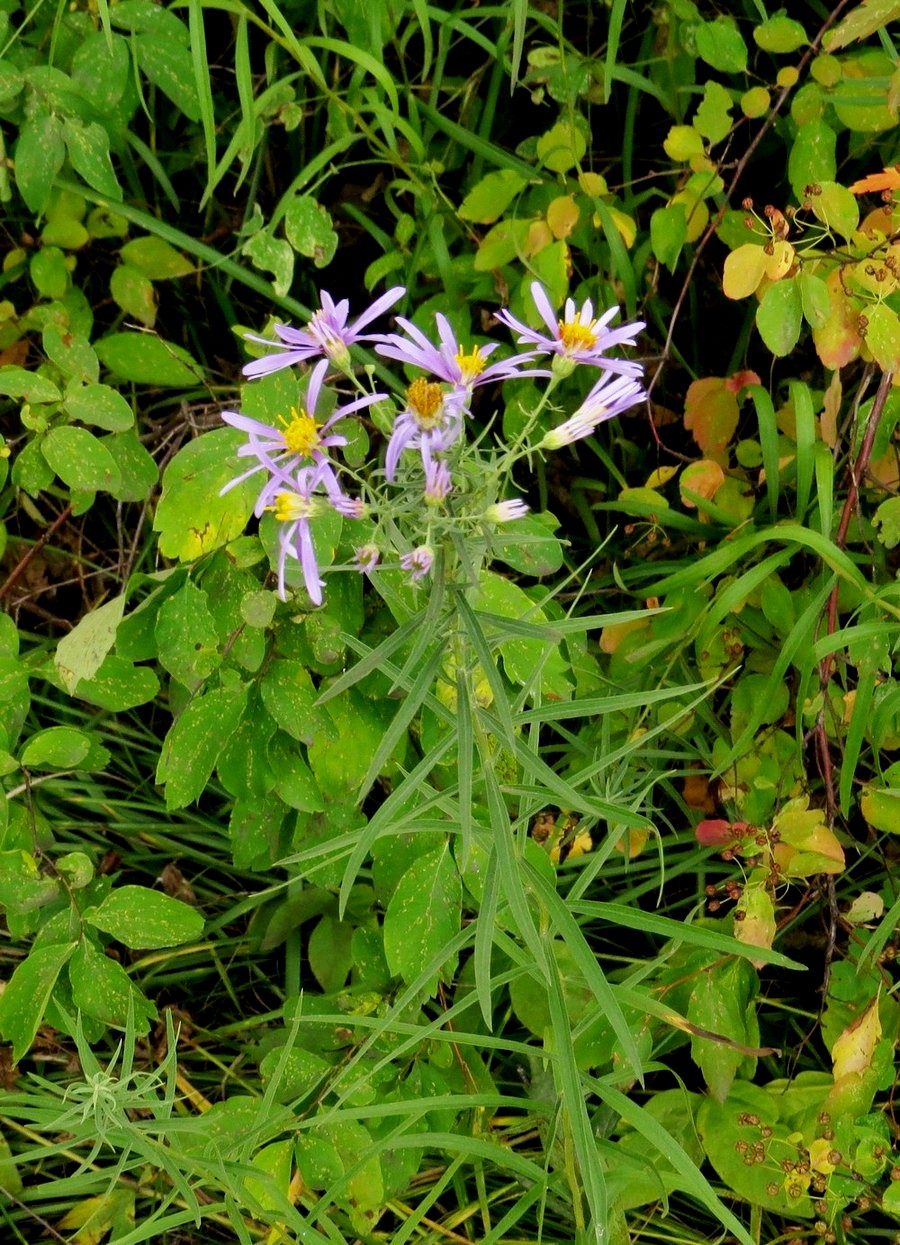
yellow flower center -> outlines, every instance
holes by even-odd
[[[594,331],[594,321],[589,326],[577,321],[568,322],[560,321],[558,325],[560,339],[568,352],[573,352],[592,349],[597,343],[597,335]]]
[[[435,427],[440,421],[443,409],[444,395],[441,387],[438,383],[419,378],[411,383],[406,392],[408,407],[420,428],[427,430]]]
[[[291,417],[288,422],[282,418],[281,422],[284,426],[283,438],[286,448],[292,453],[305,457],[310,457],[319,444],[318,430],[320,426],[305,412],[300,412],[295,408],[291,408]]]
[[[475,346],[470,353],[466,354],[461,347],[454,359],[460,368],[461,378],[464,382],[469,382],[479,375],[485,368],[486,362],[479,347]]]
[[[314,513],[315,503],[312,499],[308,499],[293,493],[283,492],[277,495],[274,507],[269,508],[274,511],[275,519],[281,522],[288,522],[310,517]]]

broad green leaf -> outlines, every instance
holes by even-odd
[[[331,217],[327,210],[310,195],[298,195],[288,205],[284,219],[284,230],[288,241],[296,252],[313,260],[315,267],[320,268],[327,266],[335,256],[338,240]]]
[[[805,199],[807,188],[831,181],[836,174],[836,133],[822,118],[812,118],[799,127],[797,135],[790,147],[788,158],[788,177],[795,196],[800,203]]]
[[[893,548],[900,543],[900,497],[891,497],[880,503],[873,516],[877,531],[877,539],[887,548]]]
[[[27,958],[17,966],[0,997],[0,1033],[12,1046],[13,1061],[17,1062],[26,1054],[32,1043],[61,970],[76,949],[75,941],[41,947],[31,951]]]
[[[152,234],[128,241],[120,250],[120,256],[123,262],[138,270],[151,280],[171,279],[187,275],[195,270],[195,265],[168,242]]]
[[[114,113],[128,86],[131,63],[128,41],[121,36],[98,30],[81,36],[72,63],[72,77],[82,95],[96,112],[103,114]]]
[[[102,126],[95,122],[84,122],[70,116],[63,119],[63,136],[71,165],[90,187],[106,197],[115,201],[122,200],[122,193],[110,157],[108,134]]]
[[[333,995],[343,988],[353,963],[351,952],[352,924],[348,921],[339,921],[336,916],[325,913],[319,920],[310,934],[307,950],[309,966],[324,993]]]
[[[306,667],[302,662],[275,657],[267,666],[260,684],[263,702],[270,715],[281,728],[296,740],[305,744],[311,744],[318,734],[324,731],[328,739],[333,738],[334,732],[325,708],[316,706],[317,693]]]
[[[415,979],[434,956],[458,934],[460,920],[462,889],[458,871],[449,848],[448,841],[435,850],[420,856],[403,875],[389,903],[384,920],[384,945],[388,964],[392,972],[408,983]],[[438,975],[429,982],[428,992],[433,994],[437,987]],[[452,964],[446,971],[452,972]]]
[[[221,664],[218,631],[210,609],[206,592],[196,586],[191,580],[187,580],[178,591],[163,602],[158,612],[155,633],[159,663],[178,681],[192,690]]]
[[[54,656],[54,664],[67,691],[72,694],[81,680],[93,678],[114,645],[118,625],[124,615],[125,595],[120,595],[85,615],[73,629],[59,641]]]
[[[789,54],[808,44],[808,39],[802,24],[780,12],[753,29],[753,38],[757,45],[764,50],[778,54]]]
[[[58,1228],[75,1234],[68,1238],[76,1245],[96,1245],[110,1233],[109,1241],[119,1240],[129,1235],[134,1229],[135,1217],[135,1190],[130,1188],[121,1189],[113,1188],[107,1192],[77,1202],[58,1222]]]
[[[471,602],[474,609],[506,618],[529,622],[538,625],[547,624],[550,634],[547,640],[516,635],[505,638],[497,644],[496,651],[500,654],[507,677],[519,686],[534,685],[536,671],[540,669],[540,684],[544,691],[558,697],[567,697],[572,690],[567,678],[565,662],[558,641],[552,634],[552,624],[548,624],[544,612],[532,602],[523,590],[510,580],[490,572],[482,572],[478,591]],[[491,623],[489,630],[492,634],[495,628]]]
[[[281,297],[287,294],[292,284],[295,262],[295,255],[291,246],[286,240],[274,237],[266,230],[262,230],[252,236],[242,249],[256,269],[273,274],[273,289]]]
[[[151,281],[142,271],[126,263],[121,263],[114,268],[110,277],[110,292],[114,301],[125,313],[150,328],[155,323],[157,312],[156,295]]]
[[[21,127],[15,151],[15,171],[16,183],[26,205],[32,212],[38,213],[44,210],[53,191],[53,183],[65,160],[65,147],[62,122],[52,113],[26,119]]]
[[[839,183],[827,180],[818,183],[816,192],[810,200],[812,210],[817,219],[846,239],[851,239],[859,223],[859,207],[855,196],[845,187]]]
[[[526,179],[517,171],[510,169],[501,169],[492,172],[481,178],[468,193],[457,211],[461,219],[481,224],[491,224],[496,221],[527,184]]]
[[[499,268],[524,255],[528,237],[529,223],[525,220],[502,220],[492,227],[479,244],[474,260],[475,271],[483,272]]]
[[[70,287],[70,275],[66,257],[58,247],[46,245],[32,255],[29,265],[29,274],[37,291],[42,297],[52,300],[62,300],[67,294]]]
[[[321,791],[331,800],[342,800],[355,793],[365,778],[378,750],[394,712],[392,702],[384,703],[371,701],[351,689],[326,703],[326,712],[332,723],[333,733],[319,732],[308,747],[309,763]],[[385,772],[390,769],[393,761],[387,760],[384,767]]]
[[[866,322],[863,334],[866,345],[882,371],[894,373],[900,371],[900,320],[896,311],[883,302],[866,309],[865,318]],[[860,331],[863,332],[863,319],[861,315],[860,320]]]
[[[156,1008],[135,985],[119,963],[98,951],[88,938],[83,938],[68,965],[73,1001],[80,1010],[110,1026],[124,1030],[129,1022],[129,1009],[138,1035],[143,1036],[149,1031],[150,1023],[158,1017]],[[130,888],[138,891],[144,888]]]
[[[684,203],[677,203],[656,209],[651,216],[650,229],[652,251],[658,261],[673,271],[687,236],[687,218]]]
[[[102,363],[119,378],[133,383],[176,388],[194,387],[202,382],[203,370],[186,350],[153,334],[124,331],[101,339],[94,345]]]
[[[134,414],[131,406],[121,394],[111,386],[97,383],[83,385],[68,393],[64,403],[64,408],[72,420],[99,427],[111,432],[122,432],[134,426]],[[0,373],[0,383],[2,383],[2,373]],[[108,441],[103,444],[109,445]]]
[[[159,534],[159,549],[164,556],[182,561],[191,561],[239,536],[251,515],[261,481],[251,478],[221,496],[221,489],[246,468],[246,460],[236,458],[236,449],[246,441],[243,434],[231,428],[223,428],[209,432],[185,445],[170,462],[164,474],[162,494],[154,518],[154,528]]]
[[[200,104],[190,51],[182,45],[168,40],[155,34],[138,33],[133,36],[131,43],[138,65],[152,83],[160,89],[190,121],[196,122],[200,120]]]
[[[157,782],[166,784],[166,804],[169,809],[183,808],[197,799],[206,786],[221,752],[240,722],[246,698],[246,688],[228,686],[211,689],[191,700],[169,732],[164,742],[156,775]]]
[[[124,657],[110,654],[93,677],[80,680],[75,691],[78,698],[112,712],[122,712],[153,700],[159,691],[160,684],[155,671],[149,666],[133,664]]]
[[[57,877],[42,873],[35,857],[29,850],[8,850],[0,852],[0,905],[8,915],[20,915],[45,906],[57,898],[60,892],[60,884]]]
[[[555,173],[564,173],[580,162],[587,149],[587,140],[579,127],[570,121],[560,121],[537,139],[536,153],[539,160],[546,168]]]
[[[711,21],[704,21],[694,26],[693,31],[697,52],[702,59],[715,70],[724,73],[742,73],[747,69],[748,50],[734,19],[729,16],[721,16]]]
[[[188,904],[146,887],[134,885],[126,885],[114,889],[98,907],[89,910],[83,915],[86,921],[131,948],[149,949],[173,946],[195,941],[203,935],[204,921],[202,915]]]
[[[726,89],[712,79],[705,84],[703,98],[696,111],[693,121],[694,128],[713,145],[721,142],[728,134],[732,126],[731,109],[733,105],[732,97]]]
[[[799,286],[796,278],[787,278],[771,285],[764,294],[757,309],[756,324],[765,345],[777,357],[783,357],[792,351],[799,338],[802,321],[802,308]]]
[[[155,461],[139,440],[136,430],[132,428],[120,433],[111,434],[103,438],[103,443],[115,461],[120,473],[120,483],[114,490],[110,490],[116,499],[122,501],[146,501],[157,481],[159,474]]]
[[[71,488],[87,492],[101,490],[113,493],[121,482],[117,464],[102,441],[85,429],[69,425],[52,428],[41,444],[44,457],[60,479]]]
[[[70,327],[64,329],[56,323],[50,323],[45,328],[42,335],[42,343],[45,354],[60,370],[70,383],[74,381],[92,383],[97,381],[99,373],[99,361],[86,336],[81,335]]]
[[[551,525],[544,521],[539,514],[526,516],[500,528],[491,538],[490,550],[493,558],[516,570],[533,577],[540,577],[557,572],[564,562],[564,551],[559,539],[553,534]],[[546,516],[552,521],[552,516]]]
[[[92,741],[86,733],[73,727],[56,726],[44,729],[32,735],[27,742],[21,752],[21,764],[29,769],[66,770],[76,769],[86,761],[91,752]]]
[[[259,1068],[263,1086],[266,1090],[278,1074],[277,1087],[275,1091],[275,1101],[288,1103],[304,1098],[323,1083],[325,1079],[333,1074],[333,1067],[323,1057],[295,1045],[286,1055],[282,1047],[276,1047],[268,1051],[260,1062]]]
[[[693,979],[686,1019],[700,1028],[728,1040],[720,1043],[713,1038],[692,1036],[692,1058],[701,1070],[712,1097],[721,1103],[726,1097],[738,1070],[748,1057],[737,1046],[758,1046],[759,1036],[754,1001],[758,986],[757,974],[746,960],[733,958],[719,961],[697,973]]]
[[[12,398],[20,399],[31,404],[52,403],[60,401],[62,396],[58,387],[49,379],[36,373],[17,366],[7,366],[0,369],[0,393]]]
[[[869,48],[842,61],[842,77],[831,92],[831,102],[840,121],[851,130],[858,133],[877,134],[896,128],[898,120],[897,103],[891,99],[889,87],[895,67],[893,60],[880,48]]]
[[[827,322],[831,313],[831,303],[827,286],[824,280],[804,268],[798,273],[798,278],[804,319],[814,329],[821,329]]]

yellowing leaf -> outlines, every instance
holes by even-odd
[[[608,211],[617,230],[628,248],[633,247],[637,234],[637,225],[633,218],[615,207],[610,207]]]
[[[675,466],[664,466],[656,469],[652,472],[645,483],[645,487],[653,489],[662,487],[678,473],[679,468]]]
[[[667,136],[663,143],[664,150],[671,160],[681,162],[688,161],[692,156],[704,154],[704,147],[702,137],[692,126],[681,125],[671,127]]]
[[[650,626],[650,618],[646,620],[639,619],[621,623],[608,625],[602,628],[600,635],[599,646],[601,651],[608,654],[614,653],[627,635]]]
[[[685,241],[690,242],[696,241],[703,233],[709,221],[709,210],[705,202],[688,190],[684,190],[675,194],[670,201],[671,205],[684,204],[686,219],[686,230]]]
[[[845,919],[852,924],[862,924],[880,919],[884,911],[884,901],[880,895],[869,891],[864,891],[855,898],[848,909],[844,914]]]
[[[549,204],[546,214],[546,220],[553,237],[559,239],[568,237],[579,221],[580,211],[573,197],[568,195],[558,197]]]
[[[773,898],[768,889],[768,869],[754,870],[743,891],[735,909],[734,934],[737,940],[747,945],[770,949],[773,944],[776,928]],[[766,961],[753,960],[754,967],[761,968]]]
[[[598,198],[608,193],[608,188],[605,178],[601,175],[594,172],[584,172],[579,175],[578,182],[580,187],[585,194]]]
[[[864,1073],[870,1067],[875,1050],[881,1036],[882,1028],[879,1013],[879,1002],[877,997],[872,999],[863,1012],[853,1020],[834,1042],[831,1052],[833,1063],[833,1075],[836,1083],[848,1076]]]
[[[746,243],[737,248],[726,257],[723,275],[723,289],[727,298],[735,300],[744,298],[755,292],[766,271],[767,258],[762,246],[752,243]]]
[[[772,281],[777,281],[786,275],[793,265],[795,257],[794,247],[785,240],[777,240],[772,245],[772,253],[768,255],[764,249],[765,261],[765,275]]]
[[[529,226],[523,249],[523,257],[530,258],[538,254],[553,242],[554,238],[551,230],[545,219],[532,222]]]

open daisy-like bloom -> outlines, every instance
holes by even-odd
[[[285,568],[288,556],[295,558],[300,562],[307,594],[316,605],[321,605],[324,583],[319,574],[309,521],[328,507],[327,498],[314,494],[321,480],[320,467],[306,467],[299,470],[294,480],[284,479],[274,498],[274,503],[270,508],[279,524],[278,593],[282,600],[286,599]]]
[[[498,346],[498,342],[472,346],[468,352],[457,338],[447,318],[440,312],[435,317],[438,329],[439,345],[434,345],[417,326],[407,319],[398,316],[395,321],[405,331],[406,337],[393,333],[376,339],[375,351],[383,356],[417,367],[468,395],[474,387],[519,376],[549,375],[546,371],[521,371],[522,364],[534,358],[538,352],[530,352],[491,364],[487,362],[488,357]]]
[[[312,465],[319,469],[329,494],[341,492],[326,452],[333,447],[346,444],[346,437],[328,432],[331,427],[346,416],[383,399],[383,394],[365,395],[338,407],[322,425],[316,421],[316,412],[321,396],[324,377],[330,366],[329,360],[323,359],[316,364],[310,376],[303,410],[293,407],[288,418],[282,418],[281,427],[271,426],[238,412],[224,411],[221,416],[224,422],[246,433],[249,440],[237,450],[238,457],[255,459],[254,465],[228,483],[221,492],[226,492],[254,474],[264,470],[268,477],[259,494],[254,511],[257,517],[271,504],[272,499],[286,480],[289,484],[297,469]]]
[[[431,459],[449,449],[459,436],[466,411],[463,394],[458,390],[447,392],[439,383],[418,377],[407,389],[405,409],[395,419],[386,454],[386,479],[393,481],[401,453],[406,449],[417,449],[420,453],[427,473]]]
[[[282,324],[274,324],[274,331],[279,341],[275,341],[252,334],[247,334],[247,339],[276,349],[275,353],[249,363],[243,367],[243,374],[248,377],[259,377],[292,365],[323,356],[343,371],[348,369],[350,347],[358,342],[374,340],[374,335],[362,332],[373,320],[396,304],[406,291],[403,286],[395,286],[375,300],[352,324],[348,323],[349,303],[345,298],[336,304],[327,292],[321,291],[321,307],[314,312],[305,328],[298,329]]]
[[[495,318],[518,334],[518,343],[534,345],[539,353],[549,353],[570,364],[590,364],[626,377],[639,377],[642,373],[641,363],[609,356],[607,352],[623,345],[633,345],[638,334],[645,326],[644,322],[637,321],[612,329],[606,327],[620,310],[614,306],[595,319],[592,301],[587,300],[577,312],[573,299],[567,299],[562,318],[557,317],[542,286],[534,281],[531,290],[536,306],[547,327],[547,333],[531,328],[504,310],[495,313]]]
[[[599,424],[620,415],[646,399],[646,394],[639,379],[629,376],[616,376],[609,372],[605,372],[591,390],[575,413],[562,424],[546,433],[537,448],[555,450],[592,434]]]

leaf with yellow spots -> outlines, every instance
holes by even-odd
[[[246,461],[236,458],[236,450],[246,440],[243,433],[230,427],[209,432],[185,445],[170,462],[164,474],[162,494],[154,518],[154,530],[159,533],[159,549],[164,556],[185,562],[193,560],[227,543],[242,533],[251,514],[260,485],[258,477],[245,481],[222,496],[219,491],[246,467]]]

